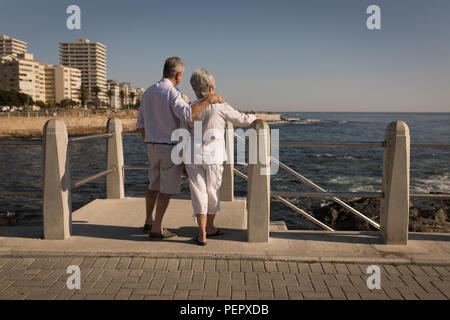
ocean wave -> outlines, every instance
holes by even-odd
[[[363,160],[363,158],[357,158],[350,156],[341,155],[331,154],[316,154],[315,157],[320,158],[333,158],[337,159],[354,160]]]
[[[411,178],[411,191],[415,193],[426,193],[435,192],[450,193],[450,177],[449,173],[446,173],[442,175],[437,175],[431,176],[427,178]]]
[[[349,187],[349,192],[381,192],[380,190],[376,190],[374,186],[372,185],[367,184],[365,185],[360,185],[354,186],[350,188]]]
[[[285,119],[276,123],[287,124],[308,124],[327,123],[344,123],[341,121],[326,120],[316,119],[307,119],[289,120]]]

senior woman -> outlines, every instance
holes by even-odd
[[[191,143],[191,154],[188,159],[184,158],[187,173],[189,178],[189,183],[193,208],[196,219],[199,226],[199,233],[193,240],[199,245],[206,245],[206,238],[209,237],[223,235],[223,230],[216,229],[214,225],[214,220],[216,213],[220,210],[219,191],[222,181],[223,163],[226,159],[224,136],[227,120],[238,126],[247,126],[257,119],[254,115],[247,115],[236,110],[226,103],[210,104],[201,114],[185,125],[194,139],[194,143]],[[206,69],[198,69],[193,72],[190,81],[191,85],[199,101],[207,96],[215,91],[215,79]],[[201,125],[203,137],[195,139],[194,132],[197,132]]]

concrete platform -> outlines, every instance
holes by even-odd
[[[346,232],[292,231],[286,230],[283,223],[272,222],[270,243],[248,243],[246,239],[246,203],[244,199],[238,199],[233,202],[222,202],[222,211],[218,214],[216,226],[225,230],[225,236],[208,239],[207,247],[200,247],[194,244],[192,238],[197,234],[197,227],[192,215],[192,208],[189,200],[171,200],[163,225],[178,233],[179,237],[163,241],[149,241],[147,235],[142,232],[145,212],[145,200],[141,198],[127,198],[123,200],[96,200],[73,213],[73,224],[72,237],[64,241],[41,240],[42,234],[42,227],[0,227],[0,256],[18,257],[33,256],[105,256],[175,258],[201,258],[244,259],[311,262],[377,263],[450,265],[450,234],[440,234],[410,233],[408,246],[383,245],[377,232]]]

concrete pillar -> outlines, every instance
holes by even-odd
[[[67,128],[62,120],[53,119],[46,122],[44,127],[43,164],[44,171],[43,176],[43,211],[44,239],[51,240],[63,240],[69,238],[71,234],[72,217],[71,200],[71,189],[70,170],[68,150],[68,137]]]
[[[270,134],[269,127],[265,121],[261,120],[257,120],[252,123],[250,135],[256,135],[255,143],[253,143],[250,136],[249,151],[248,182],[247,198],[248,214],[248,242],[268,242],[269,238],[270,218],[270,199],[271,195],[270,186]],[[252,157],[256,163],[251,163]],[[253,158],[250,154],[253,153]]]
[[[114,169],[114,172],[109,174],[106,179],[107,187],[107,199],[124,199],[124,169],[123,171],[124,162],[122,138],[122,124],[120,119],[115,118],[113,119],[109,119],[107,125],[107,133],[111,133],[114,135],[108,139],[107,144],[107,169]]]
[[[381,200],[381,210],[380,215],[381,235],[385,244],[401,244],[406,245],[408,238],[409,212],[409,190],[410,168],[410,133],[407,124],[401,121],[393,121],[387,127],[385,137],[386,145],[384,151],[383,165],[382,184],[384,195],[384,199]]]
[[[227,162],[223,164],[224,168],[221,188],[220,191],[220,201],[234,201],[234,128],[232,122],[227,122],[226,126],[225,139],[226,146]]]

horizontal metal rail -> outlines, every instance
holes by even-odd
[[[69,143],[74,143],[87,141],[100,139],[104,139],[112,137],[114,135],[111,133],[105,133],[103,134],[99,134],[83,136],[73,137],[69,138]]]
[[[380,199],[384,197],[383,193],[361,193],[343,192],[311,193],[300,193],[286,192],[282,192],[272,191],[271,194],[275,196],[290,197],[316,198],[327,198],[331,197],[350,198],[367,198]]]
[[[450,200],[450,194],[410,194],[410,199],[415,200]]]
[[[0,191],[0,196],[42,196],[42,191],[19,191],[15,192],[7,191]]]
[[[385,142],[360,142],[354,143],[348,142],[307,142],[283,141],[278,143],[280,147],[281,146],[295,146],[318,147],[352,147],[375,148],[385,148]],[[423,143],[415,143],[410,145],[411,148],[450,148],[450,144],[445,144]]]
[[[124,171],[125,170],[134,171],[147,171],[150,169],[147,167],[137,167],[127,166],[123,166]]]
[[[303,216],[307,219],[323,228],[324,229],[330,231],[334,231],[334,230],[326,225],[303,210],[299,208],[287,200],[281,197],[282,196],[274,195],[272,192],[271,196],[276,199],[280,201],[284,204],[289,207],[296,212]],[[248,176],[241,172],[235,168],[234,169],[234,173],[236,174],[245,180],[248,181]]]
[[[440,144],[422,143],[415,143],[410,145],[411,148],[450,148],[450,144]]]
[[[130,135],[128,136],[136,135],[140,135],[138,136],[142,135],[138,132],[123,132],[122,135]]]
[[[273,161],[286,171],[290,173],[299,180],[304,183],[323,193],[329,193],[327,191],[301,175],[278,160],[271,156],[271,161]],[[333,197],[327,197],[332,200],[348,210],[379,230],[380,230],[380,225],[371,219],[367,217],[361,213],[338,198],[331,196]],[[244,139],[236,134],[235,135],[241,143],[247,143]]]
[[[295,142],[287,141],[285,142],[279,142],[279,146],[306,146],[329,147],[352,147],[375,148],[384,148],[386,143],[382,142],[366,142],[350,143],[342,142],[344,143],[336,142]]]
[[[72,185],[71,189],[73,190],[78,188],[86,184],[96,180],[102,177],[114,172],[115,169],[109,169],[89,177],[77,182],[76,183]]]
[[[39,140],[34,140],[16,141],[0,141],[0,145],[41,145],[43,144],[43,140],[41,139]]]

